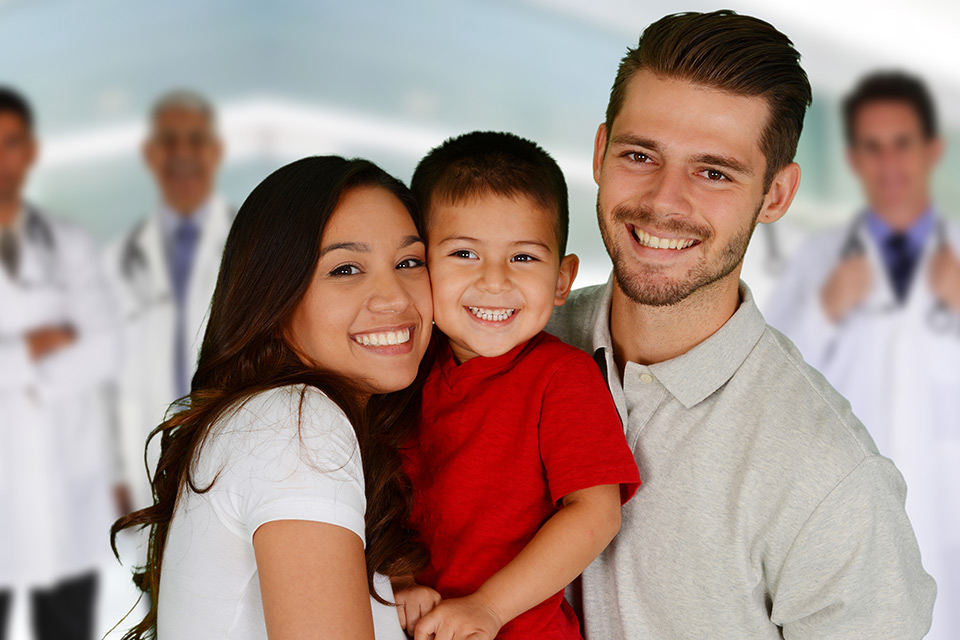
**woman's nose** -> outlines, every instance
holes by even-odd
[[[410,297],[396,270],[392,270],[390,273],[382,275],[374,280],[374,288],[368,299],[368,306],[371,311],[382,313],[398,313],[403,311],[410,305]]]

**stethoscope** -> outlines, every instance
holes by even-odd
[[[126,241],[122,250],[120,263],[121,275],[126,282],[136,301],[135,307],[127,316],[127,320],[131,321],[135,320],[149,311],[153,308],[170,303],[171,299],[169,292],[156,290],[150,275],[150,266],[146,255],[140,243],[140,236],[147,221],[143,221],[135,228]]]
[[[936,299],[933,306],[929,309],[926,315],[926,323],[933,333],[946,335],[955,332],[960,338],[960,314],[953,313],[943,300]],[[841,251],[840,256],[841,260],[866,254],[866,248],[860,234],[860,227],[863,220],[863,215],[856,218],[851,225]],[[935,231],[935,246],[934,251],[938,251],[948,246],[948,241],[945,223],[941,220],[937,225]],[[896,311],[901,305],[894,301],[886,305],[870,310],[879,313],[888,313]]]
[[[63,290],[67,288],[65,283],[59,276],[57,248],[53,232],[48,223],[34,210],[29,209],[25,212],[24,229],[24,243],[38,247],[44,256],[41,260],[42,272],[38,278],[32,278],[21,274],[16,281],[18,287],[27,290],[35,290],[48,289]]]

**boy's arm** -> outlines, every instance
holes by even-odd
[[[444,600],[431,612],[422,618],[416,626],[415,640],[426,640],[435,634],[435,640],[448,640],[452,638],[493,639],[504,624],[559,592],[577,576],[602,552],[619,530],[621,499],[619,484],[597,486],[572,492],[562,499],[563,507],[544,524],[533,538],[513,560],[484,583],[474,594],[461,598]]]
[[[398,577],[392,577],[391,579],[400,625],[409,635],[413,635],[420,618],[428,613],[436,607],[442,599],[439,593],[430,587],[417,584],[413,575]]]

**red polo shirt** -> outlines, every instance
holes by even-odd
[[[558,509],[559,500],[572,492],[599,485],[620,484],[622,503],[633,496],[640,482],[636,462],[627,445],[619,416],[597,364],[585,353],[543,332],[504,355],[492,358],[476,357],[458,366],[447,344],[425,384],[419,433],[404,452],[404,467],[414,486],[413,524],[431,554],[431,564],[416,580],[435,589],[445,598],[468,596],[515,557]],[[497,638],[580,638],[577,620],[560,592],[505,625]]]

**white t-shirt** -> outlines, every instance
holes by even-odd
[[[257,528],[266,522],[289,519],[315,521],[343,526],[364,539],[365,492],[360,453],[354,430],[341,410],[324,393],[307,386],[300,416],[302,384],[270,390],[255,396],[216,423],[195,460],[193,477],[198,488],[205,488],[217,476],[212,488],[204,494],[185,489],[174,514],[168,534],[160,580],[157,632],[160,640],[263,639],[267,637],[252,538]],[[395,609],[371,600],[377,640],[404,640]],[[392,591],[388,578],[376,574],[374,583],[380,596],[392,602]]]

